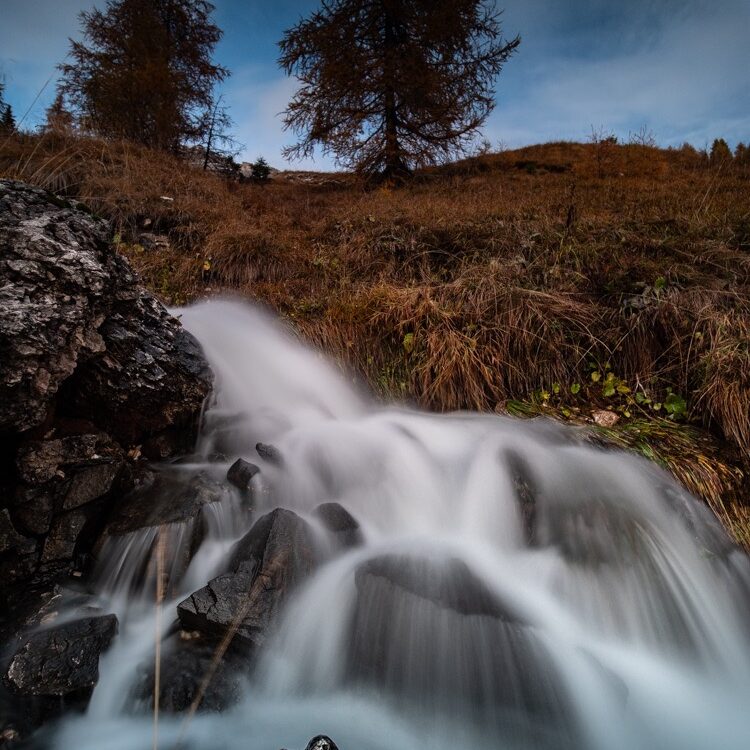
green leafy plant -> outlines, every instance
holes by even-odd
[[[688,414],[686,400],[680,395],[671,391],[670,389],[667,396],[664,401],[664,408],[670,419],[677,421],[681,421],[686,419]]]

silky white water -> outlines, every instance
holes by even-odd
[[[330,559],[288,601],[256,663],[248,663],[246,688],[241,703],[222,713],[198,713],[187,726],[183,716],[160,716],[158,747],[259,750],[301,749],[314,734],[329,734],[342,750],[451,750],[458,748],[563,748],[615,750],[746,750],[750,745],[750,568],[747,557],[730,544],[706,509],[656,467],[631,456],[583,446],[574,432],[551,423],[464,413],[440,416],[375,404],[318,354],[303,347],[265,314],[236,302],[212,301],[179,311],[184,325],[201,343],[216,375],[215,396],[206,411],[196,462],[184,470],[207,469],[222,477],[230,461],[241,455],[263,466],[254,483],[255,517],[279,505],[306,516],[321,502],[337,501],[355,517],[364,531],[365,544]],[[120,636],[100,663],[100,680],[86,715],[66,719],[46,741],[62,750],[138,750],[154,746],[153,713],[129,697],[143,665],[153,661],[155,632],[167,633],[176,603],[215,575],[232,541],[247,531],[250,520],[235,508],[215,508],[206,539],[162,610],[159,625],[149,596],[133,594],[127,566],[154,548],[147,532],[123,542],[101,564],[111,572],[100,579],[100,597],[120,618]],[[284,458],[280,465],[258,460],[256,442],[272,443]]]

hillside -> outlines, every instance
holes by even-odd
[[[0,176],[19,178],[80,201],[115,224],[113,240],[159,296],[176,306],[203,296],[231,292],[264,302],[288,319],[295,330],[365,378],[377,393],[436,410],[472,409],[532,416],[542,414],[585,426],[592,440],[630,447],[666,465],[688,488],[704,497],[739,541],[750,547],[750,411],[750,174],[745,167],[708,165],[696,151],[599,144],[553,143],[484,156],[424,172],[408,188],[367,190],[349,175],[279,175],[267,185],[230,182],[128,144],[54,137],[17,136],[0,143]]]

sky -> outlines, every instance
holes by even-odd
[[[643,128],[652,132],[661,146],[679,145],[686,141],[701,148],[717,137],[724,137],[732,145],[750,138],[750,0],[500,0],[505,36],[522,35],[520,51],[509,61],[497,81],[497,106],[485,125],[483,135],[495,147],[509,148],[552,140],[586,140],[593,129],[614,133],[624,139]],[[332,169],[333,161],[319,156],[314,162],[284,163],[280,152],[294,137],[283,129],[280,116],[297,85],[277,67],[277,43],[285,30],[317,7],[317,0],[215,0],[215,21],[225,31],[214,58],[233,72],[220,90],[235,122],[234,132],[244,147],[240,159],[253,160],[262,154],[274,167]],[[24,128],[39,125],[54,94],[57,65],[67,54],[68,38],[79,36],[79,11],[104,5],[104,0],[0,0],[0,73],[6,82],[6,97]]]

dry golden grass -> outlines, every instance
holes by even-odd
[[[668,151],[642,146],[554,143],[482,157],[424,172],[406,189],[369,189],[344,175],[303,184],[282,177],[265,186],[230,182],[129,144],[27,135],[0,143],[0,175],[21,178],[75,198],[113,220],[120,245],[151,287],[172,304],[228,290],[262,300],[290,320],[298,332],[365,376],[377,391],[434,409],[504,410],[507,400],[533,401],[545,390],[589,384],[576,401],[582,420],[595,408],[620,408],[623,433],[640,419],[658,425],[665,414],[609,397],[590,381],[591,371],[612,372],[629,390],[661,403],[670,389],[687,399],[689,424],[642,432],[642,439],[684,484],[705,497],[739,539],[750,542],[746,476],[750,460],[750,179],[747,168],[711,167],[691,149]],[[137,237],[149,221],[148,230],[168,234],[171,246],[153,251],[141,248]]]

